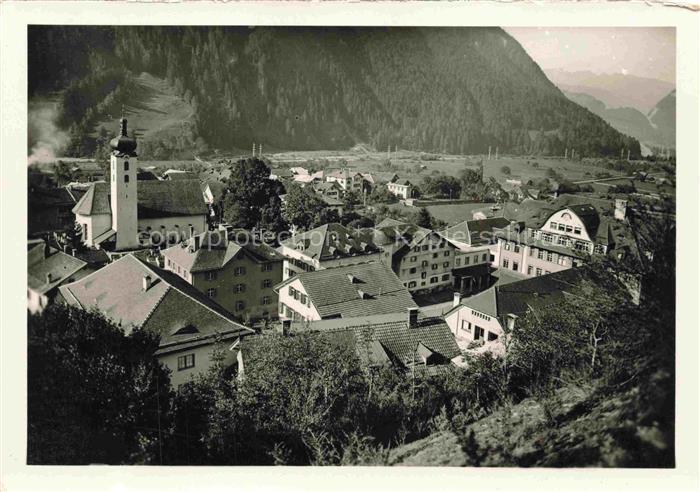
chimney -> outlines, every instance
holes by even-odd
[[[457,307],[460,304],[462,296],[460,292],[454,292],[453,297],[453,307]]]
[[[52,281],[52,275],[50,272],[46,274],[46,284],[50,284]]]
[[[189,227],[189,238],[194,237],[195,233],[195,231],[193,225],[190,224]]]
[[[144,275],[142,281],[143,290],[144,292],[148,290],[151,287],[152,283],[152,279],[150,275]]]
[[[418,317],[419,308],[417,307],[409,307],[408,309],[407,307],[408,318],[407,316],[408,324],[409,328],[415,328],[417,327]]]
[[[616,199],[615,202],[614,218],[619,221],[624,221],[626,217],[627,205],[627,200],[621,199]]]
[[[515,321],[518,317],[514,314],[510,313],[507,316],[506,322],[507,330],[508,333],[512,333],[513,330],[515,325]]]

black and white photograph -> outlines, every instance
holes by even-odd
[[[163,25],[147,24],[29,23],[26,33],[26,141],[3,142],[26,153],[26,199],[13,205],[26,216],[26,234],[12,234],[26,258],[26,305],[26,371],[26,434],[21,462],[28,465],[133,465],[230,467],[253,466],[432,467],[486,469],[674,469],[678,463],[677,372],[677,270],[686,268],[677,256],[677,183],[685,163],[677,142],[677,28],[673,25],[606,26],[502,25]],[[11,330],[25,331],[19,319]]]

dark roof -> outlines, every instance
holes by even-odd
[[[462,299],[460,304],[492,317],[502,317],[509,314],[522,315],[530,308],[535,308],[561,301],[567,292],[571,293],[575,291],[578,285],[587,277],[583,270],[573,268],[549,274],[506,283],[500,283],[474,296]]]
[[[461,353],[448,326],[441,317],[419,317],[415,327],[409,327],[406,312],[382,315],[317,321],[309,323],[307,330],[325,333],[335,336],[347,336],[348,332],[353,334],[352,341],[361,360],[365,365],[374,366],[392,364],[399,367],[407,368],[415,364],[424,364],[423,356],[435,363],[446,363]]]
[[[245,335],[254,332],[233,320],[233,316],[178,276],[143,261],[129,254],[78,281],[59,287],[66,302],[87,309],[96,308],[108,318],[122,326],[128,331],[134,327],[141,327],[159,335],[161,347],[209,338],[215,335]],[[148,290],[143,291],[143,278],[150,275],[152,283]]]
[[[198,180],[154,180],[138,182],[138,218],[191,215],[203,215],[208,212],[202,196]],[[86,215],[111,214],[110,193],[110,185],[105,182],[96,182],[88,190],[72,210],[75,214]]]
[[[379,262],[371,262],[362,264],[331,268],[312,272],[301,273],[288,279],[275,287],[276,291],[297,280],[301,282],[312,303],[322,318],[337,316],[348,317],[404,312],[409,307],[417,307],[406,288],[390,268]]]
[[[198,179],[198,176],[196,174],[186,171],[168,169],[164,174],[166,180],[187,180]]]
[[[358,231],[350,229],[338,223],[329,223],[303,233],[298,234],[280,243],[284,246],[301,252],[312,259],[323,260],[343,257],[358,256],[377,253],[380,249],[374,244],[371,231]]]
[[[30,186],[28,192],[28,202],[30,208],[39,209],[43,209],[59,207],[65,207],[74,205],[75,201],[67,189],[63,187],[59,188],[50,188],[46,187]]]
[[[240,244],[235,240],[242,239],[239,231],[228,234],[222,231],[208,231],[191,238],[187,241],[169,248],[163,251],[162,255],[192,273],[221,269],[243,251],[255,262],[283,261],[282,256],[272,248],[262,243],[249,240],[245,241],[241,240]],[[194,251],[195,238],[200,241],[200,247]],[[246,232],[246,237],[251,237]]]
[[[36,292],[43,293],[47,292],[56,287],[86,266],[85,262],[79,259],[52,248],[50,248],[46,256],[45,244],[42,242],[33,246],[28,253],[28,287]],[[51,276],[50,281],[47,282],[47,275]]]
[[[482,220],[470,220],[464,221],[453,226],[440,233],[449,240],[457,241],[471,245],[475,245],[488,244],[495,229],[500,229],[510,225],[510,221],[502,217],[496,217]]]

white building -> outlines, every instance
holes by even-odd
[[[198,180],[151,180],[138,182],[137,177],[138,167],[135,140],[127,135],[127,120],[121,119],[121,134],[110,142],[113,151],[110,158],[110,183],[94,182],[73,209],[75,219],[81,230],[83,243],[89,247],[112,249],[116,251],[134,250],[152,244],[186,238],[205,231],[207,227],[206,219],[207,209]]]

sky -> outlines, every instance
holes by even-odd
[[[504,27],[506,31],[518,41],[543,70],[588,71],[600,74],[607,73],[620,73],[658,79],[675,84],[675,28],[659,27],[576,27],[572,28],[560,27]]]

